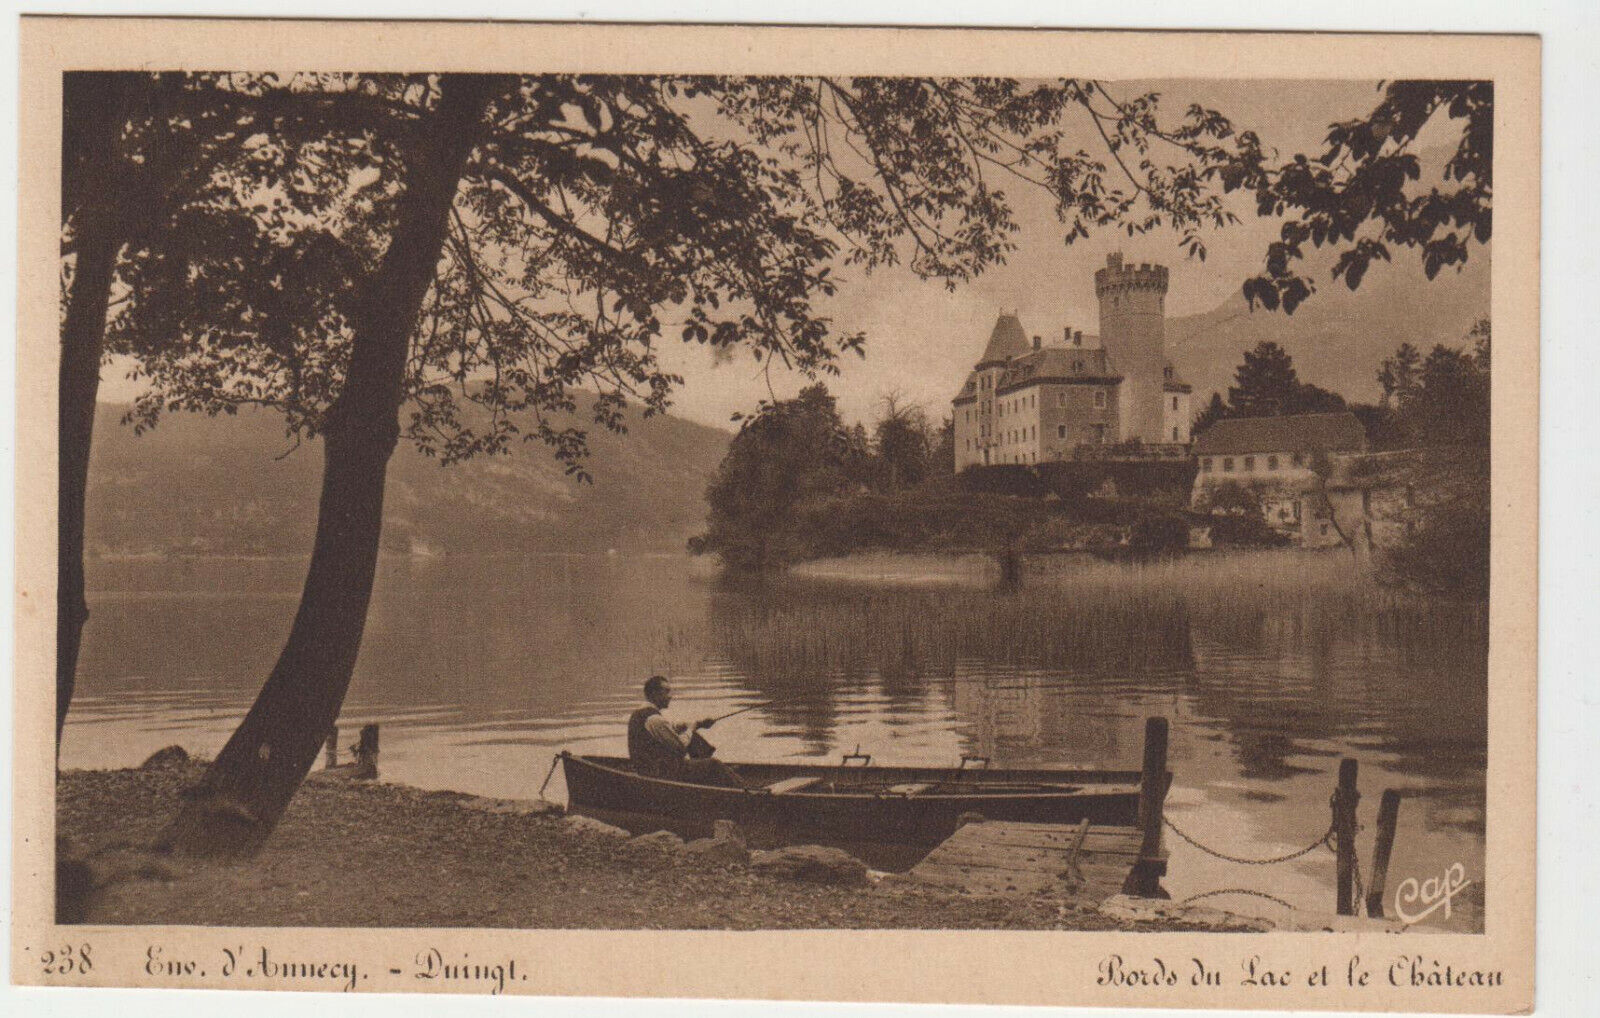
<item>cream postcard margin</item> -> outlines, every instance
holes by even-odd
[[[507,991],[526,994],[1235,1008],[1515,1012],[1533,1005],[1538,459],[1540,43],[1535,37],[923,29],[864,29],[426,22],[24,18],[21,31],[15,705],[12,980],[30,984],[246,987],[219,977],[175,979],[145,973],[146,949],[215,955],[226,945],[286,947],[354,963],[371,976],[358,989],[394,993],[435,987],[389,973],[422,950],[528,959]],[[56,927],[52,918],[54,820],[53,671],[61,72],[75,69],[120,69],[913,74],[1128,78],[1469,78],[1495,81],[1495,223],[1492,306],[1495,335],[1491,627],[1489,661],[1485,934],[1407,935],[1320,933],[1225,934],[936,931],[684,932]],[[1390,965],[1416,956],[1461,970],[1499,973],[1499,986],[1417,988],[1391,985]],[[1113,953],[1145,966],[1159,959],[1180,974],[1174,985],[1127,987],[1097,983],[1100,961]],[[89,974],[46,976],[39,954],[68,942],[92,941],[97,963]],[[1260,969],[1290,973],[1283,986],[1244,985],[1241,967],[1253,957]],[[1221,985],[1193,985],[1194,962],[1222,975]],[[650,965],[618,965],[618,959],[646,957]]]

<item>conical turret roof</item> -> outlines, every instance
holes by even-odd
[[[1001,313],[997,320],[979,363],[1004,362],[1014,357],[1026,354],[1032,350],[1018,315]]]

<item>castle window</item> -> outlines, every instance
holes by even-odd
[[[1222,461],[1222,470],[1225,472],[1231,472],[1234,468],[1234,460],[1230,457],[1224,457]]]
[[[1057,431],[1058,439],[1065,439],[1067,436],[1067,430],[1066,425],[1062,424],[1057,426]]]
[[[1292,455],[1291,463],[1295,467],[1303,467],[1305,458],[1303,453],[1297,452]]]
[[[1267,470],[1272,471],[1279,469],[1279,461],[1277,455],[1269,455],[1267,459]]]
[[[1058,408],[1065,408],[1067,404],[1067,397],[1065,392],[1058,392]]]
[[[1179,442],[1179,429],[1175,425],[1172,429],[1171,437],[1173,442]]]
[[[1243,470],[1247,472],[1253,471],[1254,467],[1254,456],[1247,456],[1243,458]]]
[[[1084,369],[1084,362],[1081,360],[1075,360],[1073,363],[1073,371],[1081,373]]]
[[[1178,397],[1174,396],[1172,398],[1172,408],[1175,412],[1178,408]]]
[[[1213,461],[1211,457],[1206,457],[1201,460],[1201,467],[1202,471],[1208,473],[1212,471]]]
[[[1105,390],[1101,389],[1096,389],[1094,396],[1094,405],[1096,409],[1105,409],[1107,405],[1107,399]]]

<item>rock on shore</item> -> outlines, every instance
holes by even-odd
[[[868,883],[868,868],[862,861],[837,848],[814,845],[799,845],[758,852],[751,859],[751,868],[759,874],[784,879],[845,886],[860,886]]]

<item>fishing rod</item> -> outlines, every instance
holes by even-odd
[[[698,728],[710,727],[717,722],[754,710],[775,705],[815,698],[826,692],[818,690],[805,694],[776,698],[758,702],[718,716],[694,722],[693,727]]]
[[[803,697],[787,697],[771,700],[758,702],[716,717],[705,719],[694,724],[699,727],[708,727],[715,723],[750,711],[780,703],[784,703],[805,698]]]
[[[1008,677],[1004,679],[974,676],[953,676],[946,678],[928,678],[920,681],[928,685],[981,685],[992,691],[1040,690],[1077,687],[1081,684],[1072,680],[1051,680],[1029,681],[1030,676]],[[715,717],[704,719],[695,723],[698,727],[709,727],[716,722],[765,707],[813,699],[836,692],[830,689],[809,691],[805,693],[769,699],[746,706]]]

